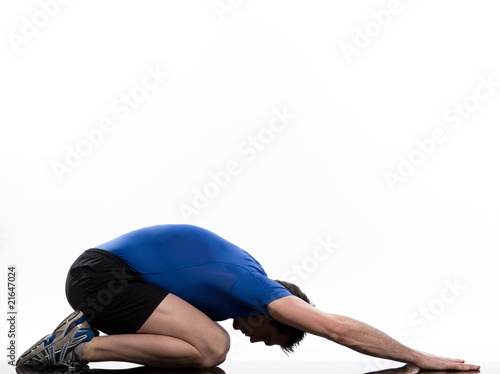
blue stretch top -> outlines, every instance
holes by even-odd
[[[272,301],[291,294],[286,288],[268,278],[262,266],[247,252],[219,236],[205,229],[193,225],[177,224],[167,224],[147,227],[130,232],[96,247],[110,252],[121,258],[133,269],[139,272],[145,282],[154,284],[183,299],[203,312],[215,321],[231,318],[265,315],[270,316],[266,306]]]

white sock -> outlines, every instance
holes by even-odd
[[[81,362],[83,363],[80,356],[84,348],[88,342],[83,342],[76,347],[73,352],[76,359]]]

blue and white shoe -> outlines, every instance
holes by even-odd
[[[76,311],[71,314],[58,325],[52,334],[47,335],[20,356],[16,363],[17,368],[25,366],[33,369],[40,372],[46,368],[54,368],[79,369],[85,366],[74,354],[74,349],[80,344],[92,340],[96,335],[94,331],[86,320],[84,314],[80,311]]]

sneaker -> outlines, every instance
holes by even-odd
[[[88,342],[93,339],[95,335],[94,331],[86,320],[82,312],[77,310],[71,314],[58,325],[52,334],[47,335],[20,356],[16,363],[17,368],[24,366],[40,371],[48,367],[51,368],[64,367],[68,369],[77,369],[82,368],[86,365],[82,363],[75,357],[74,351],[75,347],[84,342]]]

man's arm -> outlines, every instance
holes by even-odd
[[[271,302],[268,306],[268,310],[273,318],[283,323],[315,335],[320,336],[353,349],[364,354],[396,361],[414,364],[423,369],[436,370],[462,370],[467,371],[478,370],[480,366],[465,364],[463,360],[438,357],[411,349],[393,339],[386,334],[364,323],[348,317],[322,312],[295,296],[287,296]]]

